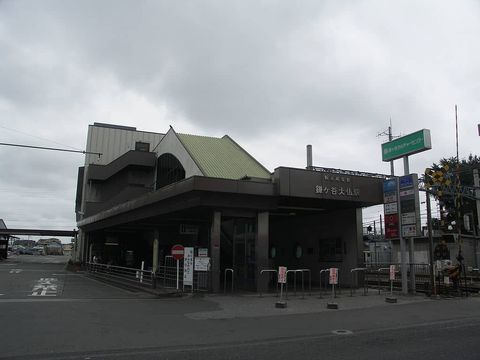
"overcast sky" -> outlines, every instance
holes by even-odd
[[[0,142],[66,148],[85,149],[88,124],[99,122],[133,126],[140,130],[166,132],[171,124],[177,132],[213,136],[230,135],[271,171],[280,166],[306,167],[305,145],[312,144],[314,165],[389,174],[389,164],[381,161],[381,145],[387,138],[378,136],[392,121],[394,135],[404,135],[423,128],[431,129],[433,150],[410,157],[410,171],[420,173],[439,158],[455,156],[455,103],[458,107],[460,158],[479,153],[480,91],[480,2],[476,0],[441,1],[288,1],[227,1],[55,0],[0,0]],[[0,146],[0,216],[9,228],[43,228],[72,229],[76,227],[74,210],[77,170],[84,162],[83,155]],[[396,174],[403,174],[403,161],[396,161]]]

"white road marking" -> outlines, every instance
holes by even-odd
[[[8,272],[12,274],[15,273],[17,274],[23,271],[22,269],[12,269]]]
[[[37,281],[32,290],[32,293],[28,296],[57,296],[57,278],[41,278],[41,279]]]

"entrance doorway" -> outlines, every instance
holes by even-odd
[[[238,289],[247,290],[255,290],[255,254],[256,224],[255,219],[241,218],[222,221],[221,251],[222,275],[227,267],[234,270],[234,287]],[[227,283],[230,283],[230,279],[228,276]]]

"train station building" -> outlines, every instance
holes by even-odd
[[[96,123],[88,127],[86,164],[79,169],[76,205],[77,221],[79,233],[75,254],[76,260],[87,263],[95,256],[103,262],[126,267],[138,267],[141,262],[154,271],[164,265],[173,245],[178,244],[194,248],[210,258],[210,290],[217,292],[221,288],[225,269],[233,269],[236,287],[248,290],[263,290],[268,280],[260,275],[261,270],[286,266],[290,269],[310,269],[314,281],[318,281],[320,269],[339,267],[339,275],[348,283],[350,269],[363,264],[362,208],[383,203],[382,183],[384,176],[354,171],[314,167],[310,164],[303,168],[277,167],[271,172],[227,135],[220,138],[177,133],[171,126],[165,134],[140,131],[132,127]]]

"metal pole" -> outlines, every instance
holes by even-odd
[[[410,269],[410,274],[411,290],[414,295],[416,291],[415,266],[415,255],[414,242],[414,238],[412,237],[409,239],[410,243],[409,247],[410,253],[409,251]]]
[[[399,187],[399,177],[396,178],[397,184],[397,199],[398,213],[400,225],[399,237],[401,257],[401,269],[402,291],[403,294],[408,294],[408,282],[407,278],[406,259],[406,247],[405,240],[402,235],[401,218],[400,200]]]
[[[430,278],[431,290],[433,295],[436,295],[435,290],[434,292],[435,286],[435,282],[433,265],[434,263],[433,243],[432,224],[431,208],[430,199],[430,194],[427,190],[425,193],[426,197],[427,213],[427,224],[428,228],[429,246],[429,251],[430,273]]]
[[[178,292],[179,288],[179,260],[177,260],[176,263],[177,272],[176,281],[176,289]]]
[[[392,129],[391,118],[390,121],[390,125],[388,129],[389,133],[388,132],[389,137],[389,141],[390,143],[393,139]],[[394,176],[394,161],[392,160],[391,159],[390,164],[391,176]]]

